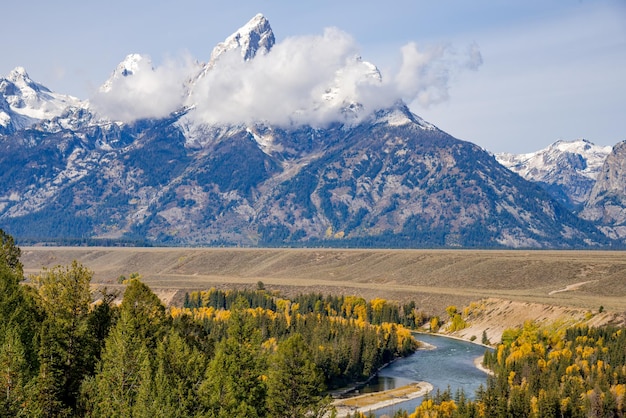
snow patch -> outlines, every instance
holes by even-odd
[[[274,137],[271,135],[260,135],[252,130],[248,128],[246,131],[251,135],[265,154],[270,155],[275,152],[281,152],[283,149],[283,147],[279,145],[274,143]]]
[[[382,120],[391,126],[403,126],[412,123],[412,120],[405,114],[401,112],[392,112],[387,114]]]

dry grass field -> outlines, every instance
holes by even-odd
[[[257,249],[147,248],[59,247],[22,247],[22,259],[27,274],[36,274],[44,267],[69,264],[75,259],[94,271],[94,283],[115,287],[119,276],[137,272],[167,302],[180,298],[184,291],[196,289],[244,287],[254,288],[259,280],[270,290],[277,290],[287,295],[308,292],[358,295],[367,298],[381,297],[402,302],[414,300],[420,308],[430,313],[442,313],[447,305],[466,306],[469,302],[487,298],[494,298],[520,302],[577,308],[596,311],[602,306],[607,311],[626,312],[626,252],[584,251],[446,250],[368,250],[346,249]]]

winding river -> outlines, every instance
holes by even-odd
[[[383,369],[379,374],[367,387],[363,388],[360,392],[367,392],[384,390],[402,386],[415,381],[428,381],[434,386],[433,394],[436,390],[445,391],[449,386],[453,394],[461,388],[469,398],[473,398],[476,391],[481,384],[485,385],[487,380],[487,374],[475,367],[474,360],[484,355],[486,348],[482,346],[468,342],[445,337],[426,334],[417,334],[415,338],[437,348],[430,350],[420,350],[408,357],[400,359]],[[391,415],[400,408],[411,412],[421,403],[422,398],[412,400],[374,411],[379,416],[386,414]]]

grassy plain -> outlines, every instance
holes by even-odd
[[[589,251],[459,250],[372,250],[350,249],[237,249],[215,248],[120,248],[98,247],[22,247],[22,260],[27,274],[35,274],[45,267],[68,264],[76,260],[94,271],[94,283],[115,288],[118,276],[135,272],[167,302],[180,300],[185,291],[212,288],[255,288],[258,281],[262,281],[268,290],[278,290],[287,295],[314,292],[363,296],[368,299],[378,297],[404,302],[414,300],[419,307],[430,313],[441,314],[448,305],[466,306],[469,302],[487,298],[596,310],[600,307],[615,312],[626,312],[626,252]]]

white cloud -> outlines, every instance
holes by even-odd
[[[395,82],[399,95],[407,102],[417,101],[421,106],[427,108],[432,105],[444,102],[449,99],[449,85],[452,78],[460,71],[467,70],[476,70],[482,63],[482,57],[477,44],[470,45],[465,54],[460,54],[450,45],[438,45],[423,49],[419,49],[416,43],[412,42],[402,47],[402,64],[399,71],[395,77]]]
[[[186,91],[185,86],[193,65],[189,59],[184,59],[180,61],[167,60],[160,66],[153,68],[150,58],[143,56],[135,62],[132,72],[125,75],[115,73],[107,82],[104,87],[92,97],[90,102],[97,113],[114,120],[127,122],[144,118],[157,118],[166,116],[183,106]]]
[[[232,124],[262,121],[283,126],[306,124],[322,126],[334,121],[348,121],[363,117],[400,99],[411,102],[416,98],[424,107],[447,100],[450,79],[461,69],[476,69],[482,62],[478,48],[474,45],[464,54],[457,54],[448,44],[420,50],[414,42],[401,48],[402,64],[396,74],[383,75],[372,65],[360,59],[358,45],[349,34],[330,27],[320,35],[288,38],[274,46],[269,53],[244,62],[238,50],[224,53],[215,65],[193,84],[190,91],[183,87],[186,80],[194,79],[200,70],[189,63],[190,59],[182,64],[169,61],[153,70],[150,60],[142,60],[137,70],[129,77],[119,77],[112,81],[110,91],[98,94],[91,100],[95,108],[112,119],[126,121],[140,118],[165,116],[184,105],[193,105],[196,109],[188,116],[197,122],[211,124],[225,123]],[[358,103],[360,109],[358,113],[344,111],[347,107]]]
[[[193,94],[193,100],[197,107],[195,117],[206,123],[242,123],[259,120],[281,125],[300,124],[323,125],[333,121],[351,121],[355,115],[344,110],[348,105],[358,103],[362,108],[360,117],[391,104],[400,98],[409,102],[417,98],[424,107],[447,100],[449,83],[452,76],[462,69],[476,69],[482,62],[478,46],[472,45],[465,54],[458,54],[449,46],[437,46],[421,51],[414,42],[402,48],[402,65],[396,76],[382,77],[373,65],[361,60],[356,42],[346,33],[336,29],[327,29],[323,35],[289,38],[275,46],[269,54],[257,57],[253,60],[242,63],[239,53],[231,53],[222,57],[219,63],[197,85]]]
[[[347,34],[335,29],[327,29],[323,35],[289,38],[278,44],[267,54],[242,63],[239,52],[231,52],[222,56],[219,61],[194,88],[192,99],[197,106],[196,116],[206,123],[235,123],[261,120],[282,125],[305,123],[320,124],[336,119],[346,93],[357,88],[354,78],[359,76],[353,68],[359,65],[355,43]],[[342,93],[331,99],[327,95],[330,89]]]

